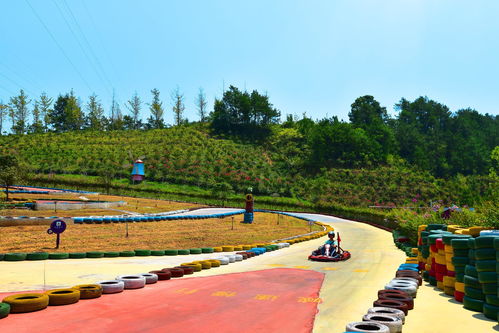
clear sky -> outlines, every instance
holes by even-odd
[[[0,0],[0,99],[5,102],[22,87],[32,98],[44,91],[54,97],[71,89],[85,102],[90,94],[95,92],[108,110],[113,90],[124,112],[124,102],[136,92],[147,102],[151,99],[150,89],[159,88],[166,111],[166,123],[173,123],[170,93],[178,86],[185,96],[186,116],[191,120],[197,120],[194,102],[199,86],[205,90],[211,111],[214,98],[221,96],[224,86],[234,85],[242,89],[264,91],[282,114],[306,114],[315,119],[336,115],[346,120],[351,103],[360,95],[371,94],[393,114],[393,106],[403,97],[411,100],[422,95],[446,104],[454,111],[470,106],[482,113],[499,114],[499,1],[423,0],[253,0],[249,1],[219,0],[137,1],[115,0]],[[147,117],[147,105],[142,114]]]

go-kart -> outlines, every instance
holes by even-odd
[[[324,255],[322,247],[318,249],[313,251],[312,253],[308,258],[308,259],[313,261],[334,262],[348,260],[351,256],[350,252],[342,249],[340,248],[336,253],[331,256]]]

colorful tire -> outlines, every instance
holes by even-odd
[[[458,257],[454,256],[452,259],[452,264],[455,266],[466,266],[464,265],[469,264],[470,259],[467,257]]]
[[[142,249],[137,249],[139,250],[134,250],[136,256],[149,256],[151,255],[151,251],[150,250]],[[126,286],[126,283],[125,284]]]
[[[244,260],[248,259],[248,254],[245,252],[237,252],[236,254],[240,255],[243,257],[243,261]]]
[[[104,252],[104,257],[118,257],[120,256],[120,252]]]
[[[475,239],[475,246],[477,249],[484,248],[494,248],[494,242],[497,237],[498,236],[489,235],[491,236],[480,236],[476,238]]]
[[[172,276],[172,275],[170,271],[160,270],[152,270],[154,271],[150,271],[149,273],[157,275],[158,279],[158,281],[170,280]]]
[[[241,245],[237,245],[235,246],[234,247],[234,251],[242,251],[243,250],[243,246]]]
[[[0,319],[8,316],[10,312],[10,305],[6,303],[0,302]]]
[[[173,268],[179,268],[183,270],[184,271],[184,275],[192,275],[194,273],[194,269],[192,267],[188,266],[177,266]]]
[[[463,301],[464,296],[465,296],[464,292],[460,292],[455,290],[454,293],[454,299],[457,301],[462,303]]]
[[[368,322],[374,322],[385,325],[389,328],[390,333],[397,333],[402,331],[402,325],[403,325],[402,321],[398,318],[391,316],[384,315],[378,314],[367,314],[362,317],[363,321]]]
[[[454,250],[459,249],[468,249],[470,248],[468,240],[468,238],[458,238],[456,239],[452,239],[451,242],[451,246],[452,246]]]
[[[80,299],[80,291],[76,289],[70,288],[66,288],[62,289],[55,289],[46,291],[45,294],[47,294],[49,298],[49,306],[67,305],[77,303]]]
[[[234,263],[236,260],[236,259],[235,255],[225,255],[226,258],[230,260],[229,261],[230,263]]]
[[[407,304],[399,301],[378,299],[379,300],[374,301],[373,304],[374,307],[385,307],[394,308],[403,311],[406,316],[408,312],[408,308]]]
[[[414,302],[412,297],[405,297],[397,294],[383,293],[377,297],[379,297],[379,299],[394,300],[406,303],[408,308],[408,310],[412,310],[414,307]]]
[[[214,247],[213,250],[214,248],[214,252],[223,252],[223,248],[221,247]]]
[[[418,287],[419,286],[422,284],[422,281],[418,280],[417,278],[409,277],[397,277],[393,279],[392,280],[392,281],[395,280],[407,281],[411,281],[415,283]]]
[[[108,280],[104,281],[96,282],[102,287],[103,291],[103,294],[111,294],[123,292],[124,288],[124,283],[123,281],[111,280]]]
[[[463,301],[463,307],[470,310],[481,312],[483,311],[484,301],[482,300],[475,299],[468,296],[464,296]]]
[[[69,253],[69,258],[72,259],[81,259],[86,258],[87,254],[84,252],[72,252],[74,253]]]
[[[49,258],[49,254],[46,252],[36,252],[32,253],[27,253],[26,256],[26,260],[45,260]]]
[[[26,256],[28,256],[24,253],[6,253],[4,256],[4,260],[7,261],[21,261],[26,260]]]
[[[167,268],[160,270],[163,272],[167,271],[170,272],[172,278],[174,278],[183,277],[185,273],[185,270],[181,268]]]
[[[371,332],[386,333],[390,333],[390,332],[389,328],[385,325],[375,322],[354,322],[346,325],[346,331],[351,332]]]
[[[104,252],[96,251],[89,251],[86,254],[88,259],[89,258],[100,258],[104,257]]]
[[[405,315],[403,311],[397,309],[384,307],[373,307],[368,309],[368,313],[375,313],[385,315],[389,315],[398,318],[403,322],[401,323],[405,323]]]
[[[166,256],[175,256],[179,254],[178,251],[179,250],[173,249],[168,249],[164,251]]]
[[[120,275],[116,277],[116,280],[125,282],[124,283],[124,288],[127,289],[139,289],[144,287],[146,283],[146,279],[144,276],[138,275]]]
[[[233,252],[234,250],[234,246],[222,246],[223,253],[224,252]]]
[[[408,293],[398,290],[388,289],[378,290],[378,297],[379,299],[381,295],[386,294],[392,294],[399,295],[403,297],[410,297]]]
[[[239,254],[234,254],[235,260],[236,261],[243,261],[243,256]]]
[[[464,293],[464,289],[465,287],[464,283],[460,282],[457,282],[457,280],[454,287],[456,291]]]
[[[213,259],[219,261],[221,265],[228,265],[230,262],[229,258],[228,258],[224,256],[222,257],[218,257]]]
[[[193,269],[193,272],[198,272],[202,270],[202,266],[201,264],[193,263],[185,263],[181,264],[181,266],[185,266],[190,267]]]
[[[82,285],[77,285],[71,288],[81,291],[80,292],[80,299],[92,299],[101,297],[103,290],[102,286],[98,284],[84,284]]]
[[[120,257],[134,257],[135,255],[135,251],[120,251],[119,254]]]
[[[189,248],[190,254],[200,254],[202,253],[202,249],[200,248],[191,248],[190,250]]]
[[[1,302],[6,303],[10,306],[10,313],[23,313],[36,311],[44,309],[49,305],[49,299],[48,295],[39,293],[26,293],[22,294],[18,294],[6,297]]]
[[[145,283],[148,284],[152,284],[157,283],[158,279],[158,275],[155,273],[142,273],[138,275],[145,277]]]
[[[211,269],[212,267],[212,265],[210,261],[208,260],[203,260],[201,261],[195,261],[192,263],[200,264],[203,270],[204,269]]]
[[[219,260],[211,259],[206,261],[210,262],[212,267],[220,267],[221,264]]]

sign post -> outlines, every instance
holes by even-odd
[[[314,223],[314,221],[308,221],[308,223],[310,227],[310,232],[312,232],[312,227]]]
[[[49,229],[47,231],[48,234],[52,234],[55,233],[56,235],[56,249],[58,249],[60,244],[60,234],[64,232],[66,228],[66,223],[62,220],[54,220],[51,224]]]

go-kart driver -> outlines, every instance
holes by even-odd
[[[329,239],[324,243],[326,244],[322,247],[322,251],[323,255],[330,256],[334,256],[337,252],[338,247],[338,243],[336,239],[335,238],[335,232],[331,230],[328,234]]]

